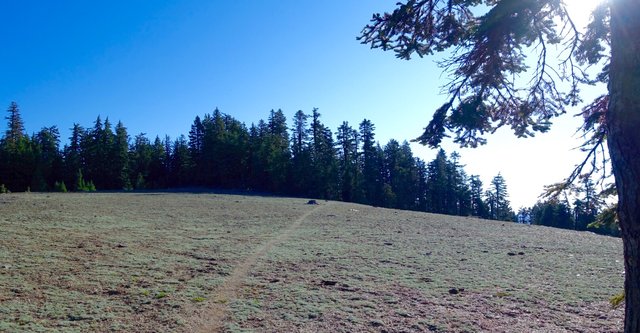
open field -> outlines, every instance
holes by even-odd
[[[213,194],[134,193],[126,194],[29,194],[0,195],[0,332],[85,332],[89,331],[164,332],[184,331],[281,332],[617,332],[622,330],[622,309],[612,310],[607,299],[623,290],[621,240],[592,234],[465,218],[392,210],[345,203],[320,201],[318,205],[307,205],[305,199]]]

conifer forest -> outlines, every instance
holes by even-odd
[[[109,119],[98,117],[89,127],[73,124],[70,136],[64,146],[57,126],[46,127],[31,135],[26,133],[19,106],[12,102],[7,111],[7,129],[0,142],[0,192],[40,191],[122,191],[203,188],[236,190],[360,203],[374,206],[545,225],[569,229],[588,230],[615,235],[618,230],[608,227],[597,228],[593,223],[604,205],[597,200],[592,183],[585,182],[584,198],[578,198],[571,204],[567,201],[543,201],[530,208],[521,208],[516,214],[509,204],[506,180],[498,173],[486,188],[478,175],[467,175],[457,152],[448,154],[441,148],[434,159],[428,162],[414,156],[408,142],[392,139],[383,145],[376,141],[374,124],[365,118],[357,127],[344,121],[335,132],[322,123],[318,108],[309,113],[297,110],[289,126],[282,110],[271,110],[267,118],[249,126],[216,108],[211,114],[195,117],[187,136],[149,138],[143,133],[131,136],[123,122],[113,125]]]

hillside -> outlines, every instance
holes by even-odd
[[[320,201],[318,205],[307,205],[304,199],[234,195],[150,193],[45,194],[27,193],[0,196],[0,331],[124,331],[157,332],[181,331],[336,332],[482,332],[616,332],[622,330],[622,310],[612,310],[607,299],[621,291],[624,277],[620,239],[549,228],[379,208],[353,204]]]

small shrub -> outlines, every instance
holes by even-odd
[[[160,291],[162,292],[158,292],[155,296],[156,299],[160,299],[168,296],[168,294],[164,291]]]
[[[93,182],[94,181],[89,181],[88,185],[87,183],[87,187],[86,191],[93,192],[97,191],[96,190],[96,188]]]
[[[4,184],[0,184],[0,194],[4,194],[9,193],[9,192],[5,185]]]
[[[123,190],[126,191],[131,191],[133,190],[133,186],[132,186],[130,181],[128,177],[126,177],[125,180],[125,182],[123,186]]]
[[[615,295],[610,298],[609,301],[612,307],[613,308],[617,308],[623,304],[625,297],[624,291],[620,293]]]
[[[65,185],[64,181],[60,182],[55,182],[54,185],[54,190],[55,192],[59,192],[66,193],[67,191],[66,185]]]
[[[96,191],[96,188],[93,182],[94,181],[91,181],[85,182],[81,170],[78,170],[76,184],[76,190],[79,191],[88,192],[92,192]]]
[[[191,300],[194,302],[204,302],[206,299],[204,297],[198,296],[199,297],[195,297]]]
[[[144,177],[141,173],[138,173],[135,186],[135,189],[140,190],[145,189],[146,185]]]

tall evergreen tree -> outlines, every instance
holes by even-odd
[[[150,142],[145,133],[141,133],[135,136],[133,146],[131,147],[129,161],[130,159],[130,178],[135,189],[146,189],[148,186],[147,181],[149,178],[149,172],[152,159],[153,150]]]
[[[419,182],[417,178],[417,173],[415,167],[415,160],[409,144],[405,139],[400,147],[399,154],[397,157],[394,174],[394,178],[392,181],[392,187],[397,196],[397,207],[401,209],[406,209],[415,210],[417,205],[418,186]]]
[[[459,162],[460,156],[457,152],[453,152],[450,157],[448,164],[449,169],[448,174],[449,184],[448,186],[450,193],[446,196],[453,199],[449,201],[448,214],[466,216],[471,213],[470,190],[468,186],[468,179],[463,167]]]
[[[427,211],[427,190],[428,192],[427,183],[427,166],[424,160],[416,157],[415,159],[416,181],[417,181],[416,190],[416,210],[423,211]]]
[[[376,148],[375,135],[375,125],[369,120],[365,119],[360,123],[359,128],[362,144],[362,152],[361,165],[363,181],[362,180],[363,203],[377,205],[381,205],[382,182],[381,178],[380,167],[381,162]]]
[[[484,218],[490,218],[489,209],[487,205],[484,200],[485,194],[484,196],[483,184],[478,175],[471,175],[469,181],[470,194],[471,212],[470,210],[471,215]]]
[[[148,170],[145,184],[147,188],[153,189],[166,188],[168,179],[167,168],[166,169],[168,156],[166,155],[165,144],[157,135],[153,143],[150,147]]]
[[[291,174],[290,183],[292,193],[298,195],[309,195],[309,178],[311,175],[311,155],[309,138],[308,121],[309,115],[305,114],[302,110],[298,110],[295,114],[293,120],[291,143]]]
[[[490,188],[487,193],[487,200],[490,211],[490,218],[495,220],[514,221],[514,213],[510,206],[510,202],[509,202],[506,182],[501,174],[499,173],[492,179]]]
[[[414,159],[409,144],[405,141],[401,146],[396,140],[392,139],[384,146],[384,178],[383,192],[384,198],[383,206],[404,209],[415,209],[416,204],[417,184],[416,174],[414,168]]]
[[[87,182],[93,182],[97,188],[103,189],[108,186],[108,179],[105,178],[108,174],[106,170],[108,164],[107,157],[108,150],[107,145],[110,139],[99,115],[94,123],[93,128],[87,131],[81,140],[81,153],[83,168],[83,175]],[[109,132],[111,131],[109,122],[107,121],[109,128]]]
[[[24,191],[30,186],[35,170],[34,156],[33,147],[30,139],[24,132],[24,125],[18,105],[13,101],[7,110],[8,114],[7,118],[7,130],[5,136],[0,144],[0,184],[4,184],[10,191]]]
[[[217,107],[211,115],[205,114],[202,123],[203,129],[202,156],[199,164],[202,180],[202,185],[209,186],[220,186],[221,180],[221,163],[218,162],[222,154],[223,143],[225,139],[225,126],[222,112]]]
[[[289,149],[289,137],[286,119],[282,110],[271,110],[267,125],[268,133],[265,139],[263,148],[266,159],[267,170],[269,182],[269,189],[273,191],[280,192],[286,191],[286,187],[289,169],[290,150]]]
[[[123,189],[119,185],[119,181],[121,170],[114,168],[113,160],[114,158],[114,147],[116,139],[116,135],[113,131],[111,123],[107,117],[104,123],[104,127],[97,143],[98,147],[98,156],[97,156],[99,164],[97,167],[100,176],[96,176],[95,186],[102,189]]]
[[[339,179],[341,191],[341,199],[349,202],[353,201],[358,196],[357,192],[359,187],[358,150],[358,133],[347,122],[343,122],[341,126],[338,129],[336,137],[337,141],[340,164],[340,177]]]
[[[110,150],[110,164],[112,169],[113,179],[114,182],[112,188],[117,189],[123,189],[128,190],[132,188],[132,185],[130,177],[129,162],[129,141],[130,139],[126,128],[120,120],[115,128],[115,136],[113,144]]]
[[[580,182],[576,192],[579,196],[574,203],[574,210],[575,230],[587,230],[589,224],[594,223],[601,209],[604,204],[600,200],[594,184],[590,177],[584,177]]]
[[[190,177],[190,173],[192,169],[191,161],[191,157],[187,140],[185,136],[181,134],[174,142],[172,147],[170,181],[169,185],[172,187],[181,187],[189,185]]]
[[[427,165],[427,196],[426,200],[427,204],[427,211],[434,213],[447,214],[450,203],[453,199],[449,187],[449,174],[448,160],[444,150],[440,148],[434,160]]]
[[[8,115],[4,118],[8,121],[7,128],[4,140],[8,150],[15,150],[20,142],[25,136],[25,132],[24,123],[21,116],[19,108],[16,102],[11,102],[9,108],[7,109]]]
[[[311,150],[311,156],[312,162],[310,182],[310,196],[327,199],[336,199],[339,197],[338,172],[338,165],[332,131],[320,121],[320,114],[317,108],[312,109],[312,120],[310,126],[310,132],[312,145]]]
[[[203,150],[204,140],[204,127],[201,120],[199,116],[196,116],[194,122],[191,126],[188,137],[188,144],[190,155],[191,165],[193,168],[192,173],[193,177],[190,181],[193,185],[200,182],[203,180],[198,179],[204,171],[202,161]]]
[[[63,180],[63,161],[59,146],[60,141],[59,136],[59,129],[55,126],[43,128],[37,133],[32,141],[34,146],[33,150],[35,159],[34,175],[30,185],[32,190],[43,191],[52,190],[54,183]]]
[[[71,137],[69,139],[69,145],[66,145],[63,151],[64,159],[64,168],[65,178],[64,180],[70,190],[77,191],[77,172],[83,168],[82,155],[82,141],[85,135],[85,129],[78,124],[74,123],[73,125]]]
[[[267,135],[268,131],[267,126],[264,120],[259,120],[258,125],[252,124],[249,130],[248,153],[248,162],[247,164],[249,185],[250,189],[267,190],[267,171],[266,160],[264,156],[263,141]]]

